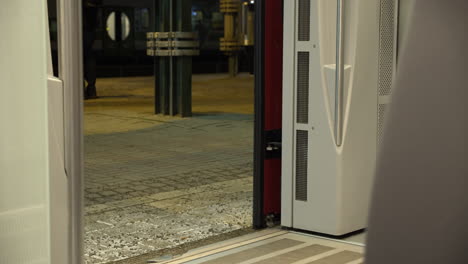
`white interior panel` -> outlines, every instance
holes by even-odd
[[[295,155],[293,159],[283,159],[283,184],[292,185],[292,190],[282,190],[283,202],[291,202],[293,206],[292,212],[284,212],[282,225],[299,229],[339,236],[365,228],[376,159],[378,136],[379,83],[381,64],[381,12],[381,2],[395,0],[359,0],[345,1],[344,16],[344,28],[343,121],[343,143],[339,147],[335,139],[336,84],[337,34],[337,1],[321,0],[310,0],[310,40],[305,40],[289,35],[292,39],[285,40],[285,54],[291,54],[297,59],[305,52],[309,52],[308,93],[303,92],[304,65],[291,60],[285,61],[283,106],[285,119],[292,120],[283,122],[283,138],[293,137],[291,142],[283,141],[283,154],[288,153]],[[298,1],[290,0],[285,2],[285,6],[295,6],[295,14],[290,10],[285,15],[285,32],[297,32],[290,26],[301,27],[301,22],[297,15],[299,11]],[[298,110],[297,103],[303,104],[303,96],[307,96],[309,115],[307,123],[297,116],[303,114]],[[294,139],[298,136],[304,137],[304,131],[307,131],[307,141]],[[304,180],[303,170],[307,169],[307,180]],[[295,193],[307,191],[307,196]],[[295,109],[292,117],[290,108]],[[305,158],[308,166],[303,166]],[[308,155],[303,154],[305,148]],[[392,63],[393,59],[385,61]],[[303,184],[307,186],[296,186]]]
[[[46,5],[44,1],[16,0],[4,0],[0,9],[0,30],[2,37],[0,44],[0,78],[1,82],[0,112],[0,263],[40,263],[47,264],[51,263],[50,258],[49,184],[49,158],[47,102],[47,58],[46,37],[48,33],[46,29]]]
[[[51,232],[51,254],[52,259],[51,264],[59,264],[68,262],[69,252],[69,247],[68,247],[70,236],[69,218],[70,214],[69,209],[68,179],[65,172],[64,149],[64,121],[63,92],[63,85],[62,81],[56,78],[49,76],[48,81],[48,102],[49,125],[49,154],[50,176],[50,222],[52,227]]]

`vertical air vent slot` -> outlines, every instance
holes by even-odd
[[[381,0],[381,10],[380,33],[379,75],[379,96],[386,96],[391,94],[393,77],[395,62],[395,17],[396,7],[395,0]]]
[[[308,169],[308,131],[298,130],[296,137],[296,163],[295,192],[296,200],[301,201],[307,201]]]
[[[396,66],[397,40],[397,28],[398,0],[380,0],[381,6],[380,15],[379,60],[379,94],[378,117],[378,143],[380,143],[382,138],[387,109],[388,97],[392,94],[393,78]]]
[[[297,123],[307,124],[309,120],[309,52],[298,52],[297,79]]]
[[[378,109],[378,136],[379,142],[382,138],[384,129],[384,119],[386,112],[387,104],[379,104]]]
[[[310,28],[311,14],[310,9],[311,11],[311,5],[310,0],[299,0],[298,13],[298,40],[301,41],[310,41]]]

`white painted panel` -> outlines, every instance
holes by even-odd
[[[282,143],[282,168],[281,213],[281,225],[288,227],[292,227],[293,215],[292,209],[293,205],[293,177],[294,139],[294,112],[295,106],[294,101],[295,79],[294,81],[295,71],[295,44],[296,30],[292,30],[295,26],[295,10],[296,0],[285,0],[284,5],[284,38],[283,61],[283,103],[283,108],[282,131],[283,136]]]
[[[70,228],[69,191],[69,182],[65,170],[64,107],[64,86],[62,80],[53,76],[53,67],[52,62],[50,38],[47,38],[46,43],[47,50],[48,98],[49,153],[49,163],[50,167],[49,171],[50,215],[50,227],[51,225],[50,238],[51,264],[58,264],[67,263],[70,255],[69,247],[70,233]],[[46,29],[49,30],[49,26],[46,22]]]
[[[45,1],[15,0],[3,0],[0,10],[0,30],[2,37],[0,44],[0,132],[0,263],[13,263],[17,264],[28,263],[50,263],[49,230],[49,202],[48,189],[49,178],[48,141],[47,98],[47,72],[46,39],[48,35],[45,22],[46,6]]]
[[[329,114],[330,112],[329,118],[334,124],[335,120],[335,115],[336,103],[335,99],[336,87],[336,64],[331,64],[329,65],[324,65],[324,69],[325,81],[324,85],[326,86],[326,93],[328,105],[327,107]],[[345,105],[344,109],[347,109],[347,106],[349,91],[351,75],[351,65],[344,65],[344,83],[345,91],[343,96],[344,100],[343,100]]]
[[[296,159],[283,158],[283,167],[289,169],[283,172],[283,182],[289,183],[292,178],[294,188],[283,193],[283,201],[293,200],[293,210],[283,211],[284,219],[292,220],[292,227],[300,229],[333,235],[343,235],[366,227],[367,213],[376,155],[377,133],[379,23],[379,1],[371,0],[355,0],[345,1],[345,39],[344,43],[345,83],[343,108],[344,112],[343,122],[344,134],[342,146],[337,147],[334,136],[335,86],[336,32],[337,6],[336,1],[322,0],[311,0],[311,32],[310,41],[285,42],[285,53],[297,57],[299,51],[305,51],[310,53],[309,74],[309,119],[307,124],[297,124],[293,115],[298,95],[297,88],[295,77],[298,65],[291,59],[284,73],[285,86],[293,87],[295,92],[285,92],[283,99],[284,118],[293,123],[292,130],[289,122],[285,122],[283,129],[283,146],[293,157],[295,153],[295,130],[308,131],[307,181],[303,180],[303,162],[299,162],[301,174],[296,183],[295,175]],[[285,32],[292,31],[292,23],[297,17],[285,15]],[[295,199],[295,189],[300,191],[307,190],[307,199]],[[288,226],[289,222],[283,221],[282,224]],[[285,195],[292,196],[289,200]]]
[[[69,247],[68,247],[70,236],[69,218],[70,214],[69,209],[69,184],[67,176],[65,172],[64,153],[64,117],[63,94],[63,84],[61,80],[53,77],[49,77],[48,82],[48,106],[49,128],[49,153],[50,175],[50,223],[53,228],[51,230],[51,264],[60,264],[68,262],[69,252]]]

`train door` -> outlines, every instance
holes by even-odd
[[[281,215],[281,147],[282,135],[281,131],[282,125],[282,73],[283,51],[283,0],[256,1],[256,65],[255,69],[256,79],[255,88],[256,92],[255,97],[255,144],[254,197],[254,227],[259,228],[278,223]]]

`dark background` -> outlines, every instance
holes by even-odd
[[[97,77],[144,76],[153,75],[153,57],[146,56],[146,32],[152,32],[154,27],[154,13],[157,0],[103,0],[103,4],[98,9],[96,36],[93,48],[96,55],[97,65]],[[219,0],[193,0],[192,13],[192,21],[193,31],[198,32],[200,44],[200,56],[193,57],[193,73],[222,73],[228,71],[228,58],[219,51],[219,40],[223,35],[223,16],[219,11]],[[117,43],[109,38],[106,28],[107,15],[118,10],[126,14],[132,23],[129,37],[124,41]],[[49,19],[53,60],[54,64],[54,71],[58,73],[57,44],[57,21],[55,0],[48,0],[49,6]],[[248,58],[245,52],[241,52],[239,66],[240,72],[249,70]]]

